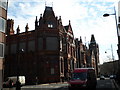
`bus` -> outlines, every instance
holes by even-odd
[[[74,88],[96,88],[97,82],[96,74],[95,73],[95,69],[93,68],[76,68],[72,71],[74,72],[71,72],[71,78],[68,82],[69,86],[68,85],[69,89]]]

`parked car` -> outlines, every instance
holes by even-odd
[[[100,80],[105,80],[105,78],[102,74],[100,77]]]
[[[10,88],[14,86],[13,82],[14,81],[8,78],[7,79],[6,77],[5,82],[3,82],[3,88]]]
[[[5,82],[3,82],[3,86],[4,88],[8,88],[16,86],[17,76],[14,76],[6,78]],[[25,76],[18,76],[18,79],[21,85],[25,85]]]
[[[110,75],[110,77],[108,78],[112,79],[116,79],[116,75]]]

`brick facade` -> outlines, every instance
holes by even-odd
[[[2,1],[4,0],[0,0],[0,90],[2,89],[3,77],[3,68],[4,56],[4,52],[5,50],[4,51],[5,45],[5,36],[6,26],[7,12],[7,0]]]
[[[5,70],[5,78],[11,76],[21,75],[26,77],[26,84],[46,83],[55,82],[59,82],[64,80],[68,80],[70,78],[71,72],[74,68],[89,67],[94,67],[99,62],[95,62],[95,57],[99,58],[95,53],[91,54],[91,51],[94,51],[95,48],[90,46],[90,48],[86,48],[88,47],[82,43],[82,39],[80,37],[80,41],[76,39],[75,41],[74,36],[70,20],[69,19],[68,25],[64,26],[63,27],[61,16],[59,17],[55,16],[54,12],[52,7],[50,7],[46,6],[43,15],[41,14],[39,20],[36,16],[35,25],[35,30],[30,31],[29,28],[29,24],[26,24],[25,31],[25,32],[20,33],[20,31],[19,24],[15,34],[15,31],[13,30],[14,24],[14,20],[10,19],[7,20],[7,32],[6,41]],[[92,56],[93,60],[91,62],[91,58]],[[23,50],[25,51],[20,51]]]
[[[18,27],[16,32],[18,32],[15,35],[13,28],[14,21],[10,19],[8,21],[7,29],[7,33],[6,42],[7,40],[6,47],[6,53],[5,72],[5,77],[11,76],[15,76],[19,73],[19,75],[24,75],[26,78],[26,83],[29,84],[41,83],[56,82],[62,81],[63,79],[67,79],[70,75],[71,68],[72,69],[74,69],[75,60],[75,49],[74,38],[71,25],[69,20],[69,24],[67,26],[63,26],[61,17],[55,17],[54,11],[53,11],[52,7],[47,7],[46,5],[43,15],[40,16],[40,18],[39,20],[36,16],[35,25],[35,30],[29,31],[29,28],[28,23],[25,28],[25,32],[21,33],[20,32],[19,25]],[[21,49],[24,49],[24,52],[21,52]],[[18,71],[19,69],[19,72],[16,72]]]

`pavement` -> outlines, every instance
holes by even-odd
[[[58,87],[60,83],[62,85],[67,84],[67,82],[59,82],[57,83],[49,83],[36,85],[39,87],[44,86],[48,87],[50,84],[51,88],[52,86],[57,87]],[[120,84],[118,84],[113,78],[112,81],[115,87],[115,90],[120,90]],[[31,85],[33,86],[27,85],[29,86],[24,86],[22,87],[23,89],[29,87],[29,88],[33,88],[37,86],[35,85]],[[16,90],[15,86],[14,88],[3,88],[3,90]]]
[[[67,84],[67,82],[47,83],[46,84],[38,84],[38,85],[25,85],[25,86],[21,87],[21,90],[26,90],[27,89],[28,90],[29,88],[31,88],[30,90],[32,90],[32,88],[38,88],[39,87],[39,88],[43,88],[44,87],[44,88],[60,88],[60,87],[66,86],[64,84]],[[13,87],[13,88],[3,88],[2,90],[16,90],[16,87]],[[61,86],[58,85],[61,85]],[[49,86],[49,85],[51,85]],[[28,88],[28,89],[27,88]]]
[[[113,78],[113,82],[117,90],[120,90],[120,84],[117,83],[119,82],[116,82]]]

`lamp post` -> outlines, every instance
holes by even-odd
[[[112,14],[107,14],[107,13],[102,16],[104,17],[108,17],[106,16],[114,15],[115,17],[116,27],[118,40],[118,55],[118,59],[120,59],[119,50],[120,43],[119,42],[120,41],[119,38],[120,40],[119,36],[119,32],[118,28],[117,19],[116,10],[114,6],[114,13]]]
[[[115,17],[116,26],[117,32],[118,43],[117,47],[118,45],[117,55],[118,53],[118,61],[119,59],[118,63],[118,67],[120,64],[120,39],[118,26],[117,21],[117,19],[116,10],[114,6],[114,13],[112,14],[107,14],[107,13],[102,16],[104,17],[108,17],[106,16],[114,15]],[[118,71],[119,75],[120,73],[120,69],[119,67]]]
[[[114,13],[112,14],[107,14],[107,13],[103,15],[103,17],[107,17],[111,15],[114,15],[115,17],[116,26],[117,32],[117,37],[119,37],[118,27],[117,21],[117,17],[115,7],[114,8]],[[119,38],[118,39],[118,45],[119,43]]]
[[[22,49],[18,51],[18,52],[17,65],[17,77],[16,86],[16,90],[21,90],[21,86],[19,80],[19,62],[21,58],[21,54],[25,51]]]

